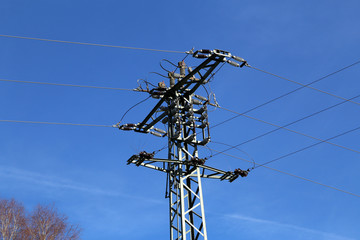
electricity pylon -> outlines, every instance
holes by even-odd
[[[202,50],[192,53],[194,57],[206,59],[200,65],[193,70],[185,65],[184,61],[179,62],[178,68],[181,73],[169,72],[168,76],[170,81],[169,88],[162,82],[157,88],[150,90],[141,90],[150,93],[152,97],[160,99],[143,121],[136,124],[117,125],[122,130],[131,130],[142,133],[150,133],[156,136],[167,137],[168,141],[168,159],[155,158],[155,152],[149,153],[144,151],[129,158],[127,163],[158,170],[167,174],[167,189],[166,196],[169,200],[170,236],[170,240],[195,240],[200,239],[207,240],[207,235],[202,191],[201,178],[208,178],[233,181],[240,176],[243,177],[247,176],[248,172],[237,168],[234,172],[221,170],[205,165],[205,159],[198,157],[198,146],[204,146],[210,142],[210,137],[207,106],[212,104],[209,99],[195,94],[196,90],[202,85],[207,83],[212,73],[220,63],[226,62],[236,67],[242,67],[247,64],[244,59],[232,55],[228,52],[220,50]],[[167,130],[158,129],[154,125],[160,122],[167,125]],[[230,57],[238,62],[229,60]]]

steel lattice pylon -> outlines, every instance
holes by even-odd
[[[209,99],[196,95],[195,92],[201,85],[206,83],[211,74],[222,61],[237,67],[241,67],[247,64],[243,59],[221,50],[199,50],[192,54],[196,58],[207,58],[195,70],[188,69],[188,75],[185,74],[187,68],[184,62],[179,62],[179,67],[180,74],[174,73],[169,73],[170,87],[168,88],[163,84],[159,84],[159,87],[150,91],[142,90],[150,93],[152,97],[161,99],[141,123],[133,124],[117,125],[122,130],[132,130],[143,133],[150,133],[157,136],[168,137],[168,159],[154,158],[155,152],[151,153],[143,152],[133,156],[128,160],[128,164],[132,163],[138,166],[143,166],[163,172],[167,174],[167,191],[166,196],[169,200],[170,236],[170,240],[195,240],[200,239],[207,240],[207,234],[202,191],[201,178],[209,178],[233,181],[240,176],[247,176],[247,171],[237,169],[233,172],[224,171],[205,165],[205,160],[198,157],[198,146],[205,146],[210,140],[207,107],[210,103]],[[160,121],[169,127],[166,131],[154,127]],[[232,62],[226,58],[232,58],[241,63]],[[163,112],[155,118],[155,112]]]

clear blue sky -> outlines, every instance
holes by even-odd
[[[332,0],[306,1],[132,1],[58,0],[48,1],[2,0],[0,6],[0,34],[159,49],[186,51],[192,48],[217,48],[227,50],[248,60],[249,64],[303,83],[308,83],[360,59],[359,1],[347,0],[341,2]],[[165,187],[165,176],[158,172],[126,165],[126,159],[142,150],[153,151],[167,143],[165,139],[110,128],[10,123],[0,123],[0,197],[17,199],[30,209],[38,203],[48,204],[53,202],[75,223],[79,223],[83,228],[83,240],[104,239],[167,239],[169,235],[168,202],[164,197]],[[263,168],[257,168],[246,177],[233,183],[204,180],[205,205],[209,239],[230,239],[265,240],[292,239],[341,240],[360,239],[360,198]],[[136,79],[145,78],[155,84],[164,79],[148,72],[161,72],[158,62],[164,58],[177,63],[185,54],[152,52],[6,38],[0,36],[0,79],[7,79],[127,88],[136,88]],[[0,119],[99,124],[110,125],[119,121],[123,113],[134,104],[147,97],[146,93],[0,82]],[[323,143],[317,146],[270,164],[274,168],[359,194],[360,154]],[[216,76],[211,85],[221,106],[242,112],[298,87],[297,85],[248,68],[239,69],[226,65]],[[342,101],[310,89],[304,89],[248,114],[280,126]],[[360,106],[349,102],[289,127],[294,130],[324,139],[360,126]],[[317,141],[282,130],[240,147],[260,164],[312,144]],[[211,131],[213,141],[237,144],[275,128],[266,124],[240,117]],[[359,95],[360,64],[313,85],[317,88],[348,98]],[[247,162],[220,155],[210,160],[209,164],[226,170],[252,167]],[[134,109],[126,117],[124,122],[138,122],[157,102],[152,99]],[[335,143],[360,151],[358,130],[331,141]],[[213,125],[234,115],[217,108],[210,116]],[[209,147],[220,150],[225,146],[210,142]],[[229,154],[246,157],[241,151],[233,150]],[[188,58],[190,65],[197,65],[202,61]],[[202,150],[202,156],[210,154],[207,150]]]

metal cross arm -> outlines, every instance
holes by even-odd
[[[163,96],[160,100],[156,105],[145,118],[138,126],[137,131],[140,132],[146,132],[150,127],[154,125],[162,119],[166,115],[164,114],[152,121],[151,123],[147,124],[148,120],[158,111],[160,107],[165,101],[174,96],[175,92],[179,92],[183,94],[185,98],[194,93],[202,83],[203,85],[205,81],[214,70],[218,66],[220,62],[224,62],[227,61],[225,57],[231,57],[231,53],[225,54],[220,53],[226,51],[214,50],[208,55],[206,60],[193,70],[192,70],[186,75],[181,78],[181,73],[179,76],[178,82],[169,88],[165,90]],[[195,79],[195,74],[200,74],[200,79]],[[206,68],[206,72],[202,75],[200,71]],[[195,57],[198,56],[196,51],[193,56]],[[194,86],[190,89],[187,89],[192,85]],[[157,93],[156,96],[160,96]]]
[[[172,173],[164,167],[164,163],[169,163],[181,165],[185,165],[190,167],[188,171],[181,171],[174,173],[183,176],[193,176],[193,172],[198,168],[202,169],[200,175],[203,178],[217,179],[221,180],[228,180],[231,182],[238,178],[239,176],[243,177],[247,176],[248,171],[243,170],[239,169],[235,169],[234,172],[229,171],[225,171],[201,164],[195,160],[185,161],[174,160],[168,159],[152,158],[150,153],[146,153],[150,157],[147,157],[143,152],[138,155],[133,155],[128,159],[127,164],[134,164],[137,166],[143,166],[152,169],[167,173]],[[161,166],[153,165],[157,163],[163,164]]]

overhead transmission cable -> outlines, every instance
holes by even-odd
[[[280,170],[266,166],[256,163],[255,164],[257,165],[268,169],[274,171],[290,176],[306,181],[328,188],[344,193],[357,197],[360,197],[360,195],[335,187],[325,184],[315,181],[311,179],[306,178],[290,173]],[[233,158],[239,159],[244,161],[251,162],[251,161],[226,153],[210,148],[212,151],[219,152],[219,154],[221,154],[232,157]]]
[[[112,125],[104,125],[92,124],[88,124],[70,123],[53,122],[35,121],[31,121],[13,120],[0,120],[0,122],[18,123],[22,123],[39,124],[57,125],[64,125],[81,126],[98,127],[115,127]]]
[[[337,70],[320,78],[313,81],[305,85],[295,89],[291,91],[272,99],[266,102],[252,108],[241,113],[246,114],[271,103],[282,98],[298,91],[304,88],[313,84],[321,81],[327,78],[345,70],[354,66],[360,63],[360,61],[358,61],[344,67]],[[209,128],[214,128],[227,122],[236,118],[240,116],[241,115],[237,115],[235,116],[230,118],[214,125]],[[353,99],[348,99],[351,100]]]
[[[287,127],[294,124],[309,118],[326,111],[336,107],[349,101],[343,101],[338,103],[323,109],[308,115],[297,120],[291,122],[282,126],[272,130],[264,133],[252,138],[245,141],[239,144],[231,146],[231,147],[225,150],[226,151],[227,151],[245,144],[253,141],[260,138],[270,134],[279,130],[285,127]],[[352,98],[350,99],[354,99],[360,97],[360,95],[358,95]]]
[[[120,120],[115,126],[119,126],[122,121],[129,111],[135,107],[146,101],[153,96],[151,96],[151,95],[146,98],[135,104],[128,109],[123,115]]]
[[[67,123],[51,122],[47,122],[29,121],[9,120],[0,120],[0,122],[24,123],[26,123],[45,124],[56,125],[68,125],[79,126],[100,127],[115,127],[112,125],[106,125],[86,124]],[[289,173],[273,168],[266,166],[262,164],[255,163],[256,165],[260,165],[265,168],[285,174],[294,177],[307,181],[324,186],[325,187],[329,188],[345,193],[358,197],[360,197],[360,195],[355,194],[344,190],[320,183],[310,179],[305,178]],[[228,156],[245,161],[252,163],[252,161],[242,158],[225,153],[208,147],[211,151],[220,152],[219,154],[227,155]],[[164,147],[158,150],[159,152],[167,147]]]
[[[258,166],[255,167],[263,166],[276,161],[303,151],[307,149],[311,148],[318,145],[322,143],[339,137],[355,131],[360,130],[360,127],[356,127],[356,128],[346,131],[332,137],[328,138],[325,140],[324,141],[315,143],[302,148],[292,152],[284,155],[280,157],[274,159],[258,165]],[[356,151],[354,152],[359,153],[360,153],[360,152]]]
[[[258,68],[247,65],[248,67],[261,72],[271,75],[284,80],[294,83],[301,86],[326,94],[339,99],[346,100],[355,104],[360,105],[360,103],[358,102],[353,101],[335,94],[310,86],[310,85],[314,83],[307,84],[303,84],[299,82],[283,77],[266,71]],[[357,61],[349,66],[339,70],[340,71],[360,63],[360,61]]]
[[[213,141],[212,139],[211,143],[219,144],[227,146],[233,148],[231,149],[235,149],[241,152],[246,155],[248,155],[246,156],[252,160],[250,161],[254,164],[253,165],[252,169],[254,169],[256,164],[254,158],[247,152],[241,149],[236,146],[232,146],[232,145],[221,142]],[[215,154],[211,153],[211,157],[212,156]],[[209,159],[208,157],[207,159]]]
[[[71,44],[86,45],[93,46],[108,47],[115,48],[128,49],[135,50],[154,51],[159,52],[178,53],[186,53],[183,51],[166,50],[147,48],[132,47],[124,46],[112,45],[104,44],[90,43],[84,42],[66,41],[62,40],[46,39],[42,38],[26,37],[22,36],[6,35],[0,34],[0,37],[14,38],[19,39],[23,39],[34,40],[50,42],[65,43]]]
[[[68,84],[56,83],[44,82],[28,81],[16,80],[4,79],[0,79],[0,81],[7,82],[24,83],[31,84],[50,85],[57,86],[76,87],[86,88],[103,89],[115,90],[128,91],[137,91],[134,89],[130,89],[111,87],[92,86],[82,85]]]
[[[330,142],[327,140],[326,140],[309,135],[301,132],[290,129],[286,127],[282,126],[263,120],[253,117],[243,114],[237,112],[220,106],[218,108],[231,112],[237,114],[239,114],[247,118],[255,120],[272,126],[283,129],[290,132],[294,133],[322,142],[335,146],[351,151],[356,153],[360,154],[360,151],[349,148],[341,145]]]

